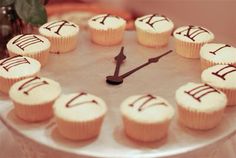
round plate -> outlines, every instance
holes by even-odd
[[[179,56],[173,52],[162,58],[156,63],[151,64],[128,77],[124,80],[123,84],[117,85],[108,85],[106,82],[106,76],[113,75],[115,68],[114,57],[118,54],[122,46],[124,46],[124,53],[126,56],[126,60],[122,65],[120,71],[120,75],[146,62],[149,58],[157,56],[171,49],[174,49],[172,39],[171,40],[168,47],[162,49],[148,48],[142,46],[137,43],[134,32],[126,32],[123,43],[117,46],[105,47],[93,44],[90,40],[87,32],[82,32],[79,36],[79,40],[78,47],[72,52],[65,54],[51,54],[47,65],[42,70],[40,75],[59,81],[63,89],[63,93],[69,93],[83,91],[94,94],[104,99],[108,106],[108,112],[103,124],[99,137],[91,140],[78,142],[70,141],[64,138],[58,133],[54,119],[40,123],[27,123],[17,118],[14,113],[12,104],[6,96],[1,95],[1,118],[8,127],[24,137],[30,139],[39,144],[43,144],[48,148],[59,150],[71,154],[101,157],[162,157],[181,154],[203,148],[227,138],[236,132],[236,107],[227,108],[221,124],[212,130],[202,131],[191,130],[178,124],[175,117],[170,126],[168,137],[158,142],[150,143],[142,143],[131,140],[124,135],[119,107],[121,102],[127,97],[131,95],[149,93],[160,96],[166,99],[175,107],[174,95],[177,88],[187,82],[200,82],[200,73],[201,73],[199,60],[186,59]]]

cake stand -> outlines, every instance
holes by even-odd
[[[223,119],[220,125],[211,130],[203,131],[192,130],[184,127],[178,124],[175,117],[170,126],[168,137],[157,142],[151,143],[142,143],[131,140],[124,135],[119,107],[121,102],[130,95],[151,93],[162,97],[166,99],[175,107],[175,102],[174,98],[175,90],[180,86],[188,82],[200,82],[200,75],[201,73],[199,60],[187,59],[179,56],[173,52],[162,58],[156,63],[151,64],[147,66],[126,78],[122,84],[114,86],[106,83],[106,76],[114,74],[115,65],[114,58],[119,52],[122,45],[124,47],[124,52],[126,56],[126,61],[121,67],[120,72],[121,74],[130,70],[144,63],[150,58],[155,57],[169,50],[174,49],[172,39],[167,47],[161,49],[149,48],[144,47],[138,44],[134,32],[126,32],[123,43],[117,46],[105,47],[93,44],[90,40],[87,32],[82,32],[79,36],[78,47],[72,52],[65,54],[51,54],[47,65],[43,67],[40,75],[53,79],[60,82],[64,93],[68,93],[84,91],[94,94],[102,98],[106,101],[108,108],[108,112],[102,126],[100,135],[96,138],[91,140],[78,142],[65,139],[58,132],[53,118],[47,121],[39,123],[28,123],[19,119],[14,113],[13,106],[8,97],[4,95],[0,94],[0,114],[0,119],[11,131],[20,145],[25,154],[25,157],[35,157],[39,158],[50,157],[54,157],[58,154],[64,154],[73,157],[81,156],[96,157],[159,157],[177,156],[183,154],[203,149],[224,141],[236,133],[236,107],[231,107],[227,108]]]

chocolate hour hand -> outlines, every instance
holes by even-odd
[[[123,79],[120,75],[119,77],[119,73],[120,67],[123,62],[126,58],[126,57],[123,52],[124,51],[124,47],[122,47],[120,53],[115,57],[116,65],[115,71],[113,76],[107,76],[106,78],[106,82],[110,84],[117,85],[122,83],[123,81]]]
[[[147,62],[129,71],[124,74],[119,76],[119,69],[122,62],[125,58],[126,57],[122,57],[123,47],[122,48],[122,49],[119,55],[115,58],[117,61],[116,69],[114,75],[115,76],[107,76],[107,83],[115,85],[121,84],[123,81],[123,79],[134,73],[144,67],[149,65],[150,64],[158,62],[160,58],[161,58],[172,52],[172,50],[170,50],[165,53],[164,53],[161,55],[154,58],[150,58]],[[118,59],[120,60],[117,60]]]

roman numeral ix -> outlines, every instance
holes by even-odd
[[[60,35],[60,31],[63,27],[67,26],[72,27],[77,27],[73,24],[70,24],[69,22],[65,20],[60,20],[62,21],[58,21],[48,24],[50,25],[43,27],[46,29],[50,31],[52,31],[53,30],[55,34]]]

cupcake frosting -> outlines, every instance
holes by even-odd
[[[204,70],[202,73],[201,77],[203,82],[207,83],[213,86],[215,86],[221,88],[227,88],[231,89],[231,88],[235,89],[236,87],[236,67],[232,65],[216,65],[211,67],[210,67]]]
[[[14,84],[11,88],[9,92],[10,97],[14,99],[17,103],[20,103],[24,105],[34,105],[51,102],[51,101],[56,99],[60,94],[61,92],[61,88],[58,82],[52,80],[47,78],[41,77],[36,77],[38,76],[34,77],[33,77],[22,80]]]
[[[135,26],[143,29],[149,32],[160,33],[168,31],[173,29],[174,25],[172,21],[168,18],[166,16],[155,14],[150,14],[148,15],[147,15],[140,17],[135,20]]]
[[[56,20],[47,23],[41,26],[39,29],[40,34],[55,37],[68,37],[76,35],[79,31],[79,26],[71,22],[64,20]]]
[[[121,105],[121,110],[122,114],[132,120],[145,123],[153,123],[161,121],[163,121],[171,119],[174,115],[174,110],[173,108],[167,101],[160,97],[151,95],[152,94],[149,94],[145,95],[138,95],[132,96],[123,101]]]
[[[12,52],[16,52],[21,55],[24,55],[30,53],[38,53],[39,51],[43,51],[49,49],[50,47],[50,43],[48,39],[42,36],[34,34],[21,34],[12,38],[7,44],[7,49],[11,51]]]
[[[22,56],[20,55],[16,55],[18,56],[11,57],[4,59],[0,60],[0,76],[7,78],[12,78],[16,77],[19,78],[25,76],[29,76],[35,73],[40,71],[41,65],[38,61],[29,57]]]
[[[202,42],[208,42],[214,39],[214,34],[212,32],[205,28],[204,27],[196,26],[188,25],[190,26],[186,26],[180,27],[175,30],[173,35],[178,39],[187,42],[195,43]]]
[[[208,43],[210,44],[206,44],[201,48],[200,53],[201,57],[208,60],[219,63],[235,63],[236,61],[236,48],[226,44],[216,43]]]
[[[126,22],[124,19],[118,16],[113,15],[109,14],[102,14],[91,18],[88,22],[88,24],[91,28],[98,29],[106,30],[109,29],[113,29],[125,26]]]
[[[93,120],[100,117],[105,114],[107,110],[105,102],[100,98],[91,94],[85,93],[86,92],[82,92],[80,93],[76,93],[64,95],[57,99],[54,105],[54,111],[56,116],[68,121],[88,121]]]
[[[186,84],[177,89],[176,94],[176,100],[178,104],[179,105],[185,107],[185,108],[195,110],[201,112],[213,112],[222,109],[226,106],[227,99],[225,94],[209,85],[202,83],[196,83],[190,82]]]

